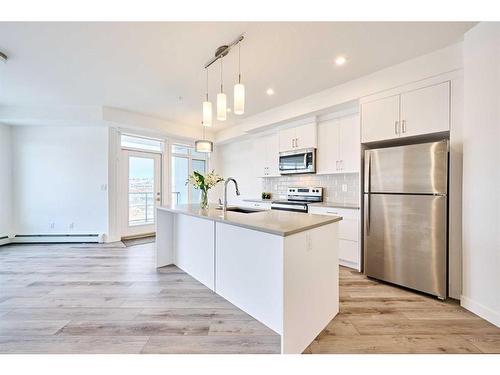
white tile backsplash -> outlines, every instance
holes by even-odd
[[[288,187],[298,186],[303,187],[323,187],[324,200],[342,203],[350,203],[355,204],[359,202],[360,192],[360,178],[359,173],[348,173],[344,174],[340,174],[318,175],[314,174],[308,175],[284,176],[276,177],[267,177],[263,178],[262,187],[262,192],[271,192],[273,199],[285,199]]]

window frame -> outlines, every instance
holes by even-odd
[[[166,139],[157,138],[144,136],[126,132],[120,132],[119,137],[119,148],[121,149],[133,151],[146,152],[160,154],[162,155],[165,154],[165,150],[168,146],[168,143]],[[150,140],[158,142],[160,145],[160,150],[150,150],[146,148],[133,147],[129,146],[122,146],[122,136]]]
[[[169,200],[171,204],[174,204],[173,198],[172,183],[173,179],[172,170],[172,158],[176,157],[188,159],[188,176],[193,172],[193,160],[204,161],[205,163],[205,173],[209,172],[210,159],[207,153],[204,159],[197,155],[195,156],[192,154],[195,149],[194,143],[191,143],[174,140],[171,140],[168,145],[169,165]],[[186,147],[188,150],[187,154],[180,153],[176,153],[172,151],[173,146],[177,146]],[[187,204],[192,204],[192,187],[188,185],[188,197]]]

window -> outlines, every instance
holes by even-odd
[[[148,138],[129,135],[121,134],[121,147],[124,148],[155,152],[163,152],[163,142],[159,140]]]
[[[205,174],[207,169],[207,160],[206,154],[198,153],[194,150],[194,147],[180,144],[173,144],[171,147],[171,184],[172,204],[178,204],[199,203],[201,194],[200,191],[186,184],[189,175],[194,171]]]

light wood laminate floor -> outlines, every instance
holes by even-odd
[[[154,268],[154,244],[150,243],[126,247],[121,243],[103,247],[96,245],[14,245],[0,247],[0,353],[278,353],[280,340],[278,335],[205,287],[176,267]],[[432,298],[370,280],[355,272],[341,267],[341,312],[306,350],[306,353],[457,353],[500,352],[500,329],[464,310],[454,303],[444,303]]]

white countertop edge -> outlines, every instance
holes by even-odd
[[[284,237],[330,224],[343,220],[341,216],[328,215],[314,215],[317,216],[323,216],[323,222],[303,226],[296,229],[286,231],[273,229],[260,226],[254,225],[217,217],[201,215],[199,213],[165,206],[158,206],[156,209],[178,214],[182,214],[190,216],[236,226],[248,229],[267,233]],[[269,212],[271,211],[264,210],[261,212]],[[253,215],[251,214],[240,214],[243,215]],[[300,214],[299,212],[294,214]]]

